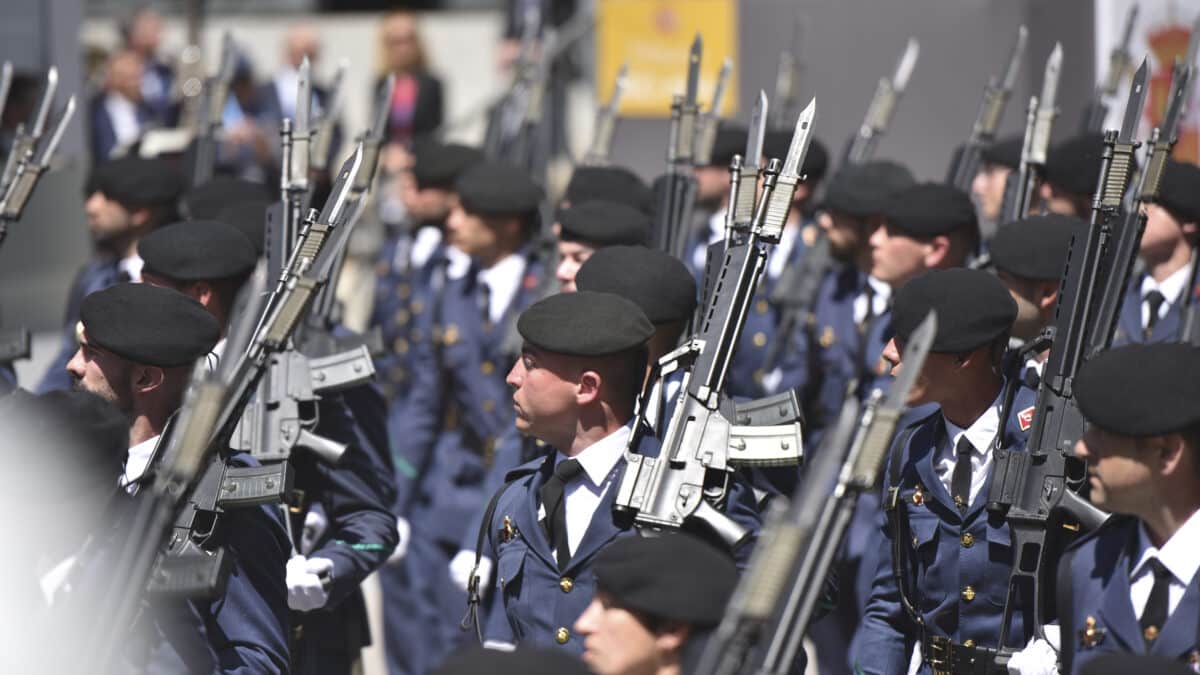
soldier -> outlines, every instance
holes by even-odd
[[[569,628],[591,601],[595,586],[594,565],[597,553],[616,539],[635,535],[628,522],[616,518],[612,506],[625,464],[621,461],[633,429],[637,392],[645,376],[646,342],[654,333],[653,326],[636,304],[613,294],[584,291],[548,297],[525,311],[517,325],[525,341],[522,356],[508,375],[518,430],[543,441],[554,451],[509,473],[507,485],[493,498],[481,531],[483,554],[496,561],[495,604],[481,633],[487,643],[558,646],[570,653],[581,654],[584,643]],[[754,533],[760,526],[752,492],[736,479],[727,494],[726,514]],[[634,451],[652,456],[658,454],[657,439],[646,433]],[[744,545],[735,552],[744,561],[750,545]]]
[[[1145,206],[1146,224],[1139,244],[1139,257],[1144,265],[1143,272],[1132,277],[1126,290],[1113,343],[1117,346],[1130,343],[1175,341],[1179,339],[1181,324],[1181,310],[1187,294],[1196,292],[1186,287],[1191,283],[1192,263],[1200,220],[1200,166],[1169,160],[1161,177],[1157,201]]]
[[[278,193],[272,193],[261,183],[223,175],[219,175],[202,184],[192,187],[183,194],[180,205],[180,215],[189,220],[215,220],[222,210],[231,205],[244,202],[258,202],[271,199]]]
[[[1112,514],[1104,526],[1077,541],[1059,563],[1069,570],[1058,578],[1071,581],[1068,593],[1059,595],[1063,642],[1063,672],[1087,672],[1089,662],[1104,654],[1116,652],[1146,653],[1191,664],[1193,671],[1200,660],[1200,574],[1196,543],[1200,535],[1200,407],[1200,349],[1184,344],[1131,345],[1102,353],[1083,365],[1075,381],[1078,406],[1089,424],[1074,450],[1077,456],[1087,461],[1091,501]]]
[[[576,275],[581,266],[599,249],[609,246],[625,245],[636,246],[646,245],[652,226],[649,216],[632,207],[613,202],[594,200],[575,204],[561,211],[556,225],[559,262],[555,273],[562,292],[574,292]]]
[[[392,430],[397,470],[397,511],[402,542],[408,548],[398,567],[385,568],[384,581],[390,665],[393,673],[422,673],[439,661],[462,636],[457,626],[465,597],[449,578],[448,565],[484,500],[482,487],[498,438],[513,424],[504,372],[517,356],[505,352],[519,313],[532,302],[545,269],[528,245],[537,231],[542,192],[522,170],[500,162],[484,162],[465,171],[454,184],[458,199],[447,220],[447,242],[470,256],[472,264],[456,278],[449,274],[441,302],[411,307],[423,339],[413,346],[415,363],[410,394]]]
[[[652,537],[629,537],[617,541],[597,554],[595,565],[596,591],[591,603],[575,623],[574,629],[584,640],[583,661],[598,675],[679,675],[694,665],[708,632],[720,622],[738,579],[738,570],[729,555],[694,537],[681,533]]]
[[[649,187],[635,174],[627,168],[616,166],[581,166],[574,169],[564,194],[562,206],[566,207],[588,201],[597,200],[621,203],[634,208],[648,215],[652,215],[655,209],[653,196]]]
[[[117,405],[128,419],[130,445],[121,482],[132,492],[153,474],[153,466],[170,431],[170,421],[180,406],[195,361],[209,353],[219,337],[220,327],[202,305],[173,290],[150,285],[123,283],[87,296],[80,305],[80,347],[67,367],[78,388],[97,394]],[[220,535],[235,561],[224,593],[211,600],[193,600],[157,617],[156,643],[141,655],[147,662],[165,666],[163,672],[288,672],[287,612],[283,572],[289,546],[277,508],[265,506],[230,510],[222,519]],[[254,465],[253,460],[236,452],[229,461],[242,466]]]
[[[886,477],[889,504],[875,579],[851,657],[852,666],[866,673],[899,673],[907,670],[914,647],[920,647],[920,673],[957,671],[965,663],[990,664],[995,658],[1003,608],[1008,598],[1007,584],[1014,558],[1006,519],[986,509],[994,449],[1023,450],[1032,413],[1033,391],[1006,386],[1001,363],[1018,308],[1002,284],[986,271],[934,270],[911,281],[897,292],[893,320],[895,335],[885,350],[885,358],[901,369],[900,350],[911,332],[930,310],[936,311],[940,324],[929,355],[909,395],[909,405],[936,403],[942,408],[902,430],[894,441]],[[1024,644],[1032,630],[1032,599],[1025,588],[1015,598],[1012,632]]]
[[[296,522],[291,531],[305,531],[304,537],[292,542],[292,553],[287,565],[288,606],[293,610],[292,672],[349,673],[361,647],[371,643],[359,584],[385,562],[398,540],[390,508],[394,499],[391,459],[387,444],[382,397],[369,385],[359,385],[335,394],[323,394],[317,405],[316,433],[349,446],[335,468],[317,459],[310,453],[296,453],[290,458],[300,499],[289,512]],[[181,291],[201,303],[226,331],[232,302],[257,260],[252,244],[234,226],[216,221],[194,221],[166,226],[143,239],[138,250],[145,261],[144,281]]]
[[[138,239],[156,228],[175,219],[175,203],[183,188],[182,180],[165,161],[125,158],[96,166],[86,183],[84,209],[94,249],[93,255],[76,276],[69,293],[63,325],[63,337],[59,351],[37,387],[39,393],[71,387],[65,366],[77,349],[76,333],[80,302],[89,294],[123,281],[136,281],[140,278],[141,261],[136,254]]]
[[[981,151],[979,168],[971,184],[971,194],[978,207],[980,220],[993,225],[997,225],[1001,215],[1006,187],[1009,178],[1019,167],[1023,143],[1023,137],[1016,136],[995,141]]]
[[[1099,173],[1104,142],[1102,134],[1083,134],[1069,139],[1049,149],[1043,173],[1044,177],[1038,193],[1043,207],[1046,211],[1087,219],[1091,213],[1091,204],[1096,188],[1096,178]]]

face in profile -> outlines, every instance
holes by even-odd
[[[596,675],[651,675],[657,671],[664,652],[670,650],[678,650],[682,643],[682,637],[678,630],[659,633],[651,631],[636,614],[615,604],[610,596],[599,590],[590,604],[576,622],[574,631],[584,637],[584,652],[581,659]]]
[[[95,394],[112,403],[123,412],[128,413],[132,408],[131,390],[132,366],[128,361],[99,346],[90,343],[85,331],[80,335],[79,348],[66,367],[74,382],[75,389]]]
[[[577,386],[574,380],[574,371],[567,362],[567,357],[543,351],[527,345],[505,380],[513,390],[512,400],[517,430],[524,434],[549,442],[574,433]]]
[[[580,268],[592,255],[596,250],[592,247],[583,243],[571,241],[559,241],[557,245],[560,263],[556,269],[556,278],[559,282],[561,292],[572,292],[576,291],[575,278],[577,273]]]

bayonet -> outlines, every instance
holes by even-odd
[[[796,75],[797,65],[795,55],[789,50],[780,51],[777,67],[773,99],[777,102],[774,112],[775,117],[773,126],[780,127],[786,124],[787,115],[794,105],[796,96]]]
[[[693,41],[689,50],[688,66],[685,95],[685,104],[694,106],[698,104],[698,93],[700,73],[700,67],[702,55],[702,37],[698,32]]]
[[[1144,59],[1135,73],[1118,138],[1118,142],[1132,143],[1144,112],[1145,100],[1147,93],[1146,85],[1147,81],[1147,61]]]
[[[3,113],[11,86],[13,70],[12,65],[10,61],[5,61],[0,72],[0,113]]]
[[[914,39],[910,38],[891,79],[881,78],[871,101],[865,118],[857,134],[849,145],[845,159],[851,163],[859,163],[867,161],[873,156],[874,148],[879,136],[883,134],[890,124],[898,99],[906,88],[919,55],[919,43]]]
[[[695,164],[700,165],[707,165],[710,161],[720,117],[720,112],[728,79],[732,71],[732,59],[727,57],[723,62],[715,86],[711,106],[699,118],[694,150]]]
[[[679,119],[674,156],[676,163],[687,166],[689,171],[694,162],[694,150],[698,105],[697,101],[702,50],[702,38],[697,32],[689,51],[685,93],[679,111]]]
[[[309,181],[309,164],[311,133],[312,84],[311,77],[311,63],[306,55],[299,66],[294,118],[292,128],[292,150],[289,164],[288,191],[307,192]]]
[[[764,91],[760,91],[753,110],[740,172],[736,203],[731,203],[733,227],[748,226],[753,217],[757,194],[756,193],[768,114],[768,101]]]
[[[30,134],[35,141],[42,136],[51,109],[58,84],[59,77],[57,67],[52,65],[47,72],[46,85],[40,102],[34,117],[34,122]]]
[[[334,132],[341,106],[344,92],[344,79],[350,63],[345,59],[341,59],[338,64],[329,91],[324,108],[313,139],[310,156],[310,168],[323,172],[327,166],[332,146]]]
[[[1028,31],[1024,25],[1019,27],[1017,39],[1009,58],[1003,79],[999,81],[994,77],[989,79],[984,91],[983,97],[968,140],[955,155],[948,176],[948,183],[969,192],[981,161],[980,157],[983,147],[994,141],[996,131],[1008,100],[1024,54]]]
[[[607,164],[611,149],[612,140],[619,111],[620,100],[628,82],[628,63],[623,63],[618,70],[614,83],[612,93],[607,104],[599,107],[596,113],[592,143],[583,160],[584,165],[600,165]]]
[[[812,125],[815,119],[815,99],[814,97],[799,115],[788,151],[783,163],[775,188],[767,205],[767,211],[763,220],[761,236],[768,241],[778,241],[792,206],[792,200],[797,185],[803,178],[801,171],[812,138]]]
[[[1036,110],[1036,118],[1030,143],[1029,162],[1041,166],[1045,164],[1051,135],[1052,126],[1058,112],[1056,104],[1057,92],[1063,55],[1061,43],[1056,42],[1055,46],[1047,60],[1044,72],[1041,91]]]
[[[892,79],[892,89],[897,95],[902,94],[906,90],[908,82],[915,67],[919,54],[919,42],[914,38],[910,38],[901,59],[898,64],[894,75]]]
[[[1104,126],[1109,110],[1108,99],[1116,95],[1119,86],[1131,63],[1129,48],[1132,38],[1133,30],[1139,11],[1139,7],[1136,3],[1130,6],[1124,21],[1121,40],[1111,50],[1109,56],[1108,70],[1103,80],[1097,85],[1096,90],[1084,114],[1084,132],[1099,132]]]
[[[75,111],[76,105],[76,98],[71,95],[48,137],[44,140],[36,152],[32,148],[25,151],[25,155],[17,159],[11,181],[0,196],[0,244],[6,236],[7,223],[18,221],[41,175],[46,171],[55,152]]]

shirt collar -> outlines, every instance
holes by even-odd
[[[1143,276],[1140,292],[1143,299],[1152,290],[1158,290],[1164,297],[1167,302],[1173,305],[1177,303],[1187,282],[1190,272],[1190,266],[1185,265],[1162,281],[1157,283],[1149,274]]]
[[[1149,538],[1144,523],[1140,524],[1138,541],[1139,554],[1130,579],[1136,578],[1151,558],[1156,558],[1168,569],[1178,582],[1187,586],[1200,568],[1200,556],[1194,543],[1200,539],[1200,510],[1196,510],[1184,523],[1165,543],[1161,549],[1155,549]]]
[[[624,455],[632,429],[632,420],[619,429],[600,440],[587,447],[574,458],[581,464],[588,478],[594,486],[598,487],[602,485],[616,464]],[[558,450],[556,457],[556,465],[569,458]]]
[[[117,264],[120,271],[124,271],[129,277],[131,281],[140,281],[141,277],[141,273],[144,266],[144,262],[142,258],[136,254],[120,259]]]
[[[516,252],[503,258],[487,269],[481,269],[478,273],[478,281],[487,285],[489,290],[489,312],[492,322],[498,321],[510,304],[520,286],[525,266],[525,258]]]
[[[470,269],[471,263],[471,257],[453,245],[449,245],[444,248],[444,254],[448,262],[446,273],[449,278],[455,280],[463,278]]]
[[[145,472],[152,457],[160,436],[156,435],[129,448],[122,483],[126,485],[140,478]]]
[[[991,405],[970,426],[965,429],[954,424],[942,414],[951,448],[956,446],[960,437],[965,435],[972,445],[974,453],[983,454],[988,451],[1000,428],[1000,409],[1004,392],[1003,387]]]

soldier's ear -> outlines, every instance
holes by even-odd
[[[603,382],[602,376],[596,370],[584,370],[579,377],[576,386],[576,403],[581,406],[590,404],[598,400]]]
[[[133,390],[139,394],[145,394],[151,392],[161,386],[165,378],[165,372],[163,368],[144,364],[135,364],[131,380]]]

